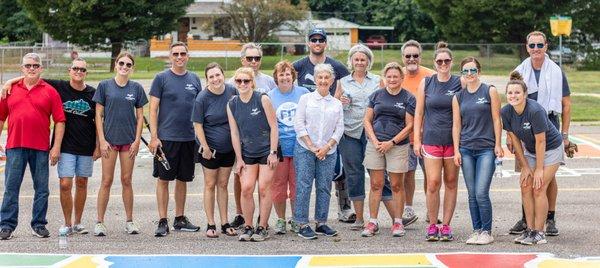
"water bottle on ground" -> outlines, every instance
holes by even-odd
[[[495,169],[494,176],[493,174],[494,179],[501,179],[503,176],[502,171],[502,167],[503,159],[501,158],[496,158],[495,161]]]
[[[68,239],[67,241],[68,233],[68,227],[64,226],[62,226],[59,230],[59,235],[58,233],[59,241],[59,248],[62,249],[66,249],[68,246]]]

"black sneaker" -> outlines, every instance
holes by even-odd
[[[328,237],[332,237],[337,235],[339,233],[335,230],[331,229],[328,225],[324,224],[321,225],[316,227],[315,232],[316,234],[323,235]]]
[[[235,216],[234,220],[230,223],[231,227],[235,229],[239,229],[242,228],[245,222],[243,216],[238,214],[238,215]]]
[[[169,234],[169,229],[168,222],[166,218],[163,218],[159,220],[157,228],[155,232],[155,237],[163,237]]]
[[[549,220],[546,220],[546,230],[545,235],[550,236],[558,236],[559,234],[559,232],[556,226],[555,220],[551,219],[547,219]]]
[[[32,234],[37,237],[42,238],[46,238],[50,237],[50,233],[49,232],[45,226],[39,226],[37,227],[33,227],[32,230]]]
[[[239,241],[251,241],[252,236],[254,235],[254,231],[252,227],[247,225],[248,226],[245,226],[244,230],[240,235],[238,238]]]
[[[519,221],[515,223],[515,224],[509,231],[510,234],[522,234],[527,229],[527,225],[525,221],[521,219]]]
[[[12,235],[13,231],[7,228],[4,228],[0,230],[0,240],[8,240],[12,238]]]
[[[176,217],[174,221],[173,227],[176,231],[195,232],[199,231],[201,227],[193,225],[186,216],[179,216],[181,217]]]

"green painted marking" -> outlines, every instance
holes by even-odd
[[[66,255],[33,255],[11,254],[0,254],[0,267],[3,266],[49,266],[64,260],[70,257]]]

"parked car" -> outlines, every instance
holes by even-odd
[[[371,35],[373,36],[369,36],[366,40],[366,44],[369,48],[374,49],[379,49],[383,48],[384,45],[383,44],[387,43],[386,38],[382,35]]]
[[[571,49],[567,47],[563,47],[562,50],[562,63],[573,63],[575,59],[575,54]],[[560,54],[560,50],[559,48],[549,51],[550,58],[555,62],[557,63],[559,62]]]

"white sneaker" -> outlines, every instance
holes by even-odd
[[[466,241],[466,244],[472,245],[477,244],[478,239],[480,235],[480,232],[477,230],[475,230],[469,237]]]
[[[482,231],[478,238],[476,242],[476,244],[481,245],[486,245],[492,243],[494,240],[493,236],[487,231]]]
[[[72,227],[73,232],[80,234],[88,234],[89,232],[85,227],[85,226],[81,224],[77,224]]]
[[[359,220],[355,221],[355,222],[351,224],[350,229],[355,231],[359,231],[364,230],[362,229],[366,226],[365,225],[364,221],[358,221]]]
[[[131,221],[127,221],[126,224],[125,231],[129,234],[139,234],[139,229],[135,222]]]
[[[94,229],[94,235],[97,236],[106,236],[107,232],[106,226],[101,222],[97,222]]]
[[[356,220],[356,216],[355,212],[351,209],[348,209],[338,212],[338,221],[342,222],[351,223],[355,222]]]

